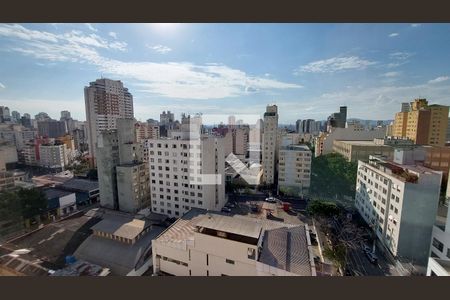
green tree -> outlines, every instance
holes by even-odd
[[[0,194],[0,220],[15,220],[19,219],[22,214],[22,211],[21,202],[16,192],[6,191]]]
[[[26,219],[30,219],[36,216],[40,216],[44,212],[47,207],[47,200],[45,195],[43,191],[39,189],[35,188],[31,189],[26,189],[20,188],[22,189],[17,190],[17,195],[20,200],[22,216]]]
[[[337,267],[342,269],[346,266],[347,249],[344,245],[340,244],[336,245],[332,248],[326,247],[323,252],[324,257],[325,256],[334,262]]]
[[[308,205],[307,209],[308,213],[312,215],[313,216],[323,217],[327,217],[327,218],[339,215],[341,211],[340,209],[335,202],[320,200],[312,200]]]
[[[337,197],[349,196],[353,197],[355,192],[357,169],[357,164],[353,162],[348,162],[344,157],[339,154],[333,153],[319,156],[312,159],[312,171],[310,193],[311,195],[325,198],[334,199]]]

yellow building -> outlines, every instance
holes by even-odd
[[[446,142],[446,136],[448,124],[449,107],[441,105],[431,105],[427,107],[431,110],[431,118],[430,122],[429,135],[428,133],[429,139],[428,144],[433,145],[444,146]]]
[[[408,112],[400,112],[396,113],[392,131],[393,131],[393,136],[402,137],[406,137],[406,132],[408,116]]]
[[[57,140],[61,142],[67,146],[65,147],[69,150],[75,150],[74,141],[71,135],[65,135],[60,137],[59,137],[55,140]]]
[[[393,136],[400,137],[406,137],[412,140],[417,144],[428,145],[433,145],[444,146],[446,141],[446,137],[448,121],[449,107],[440,105],[428,105],[428,101],[425,99],[415,99],[411,104],[411,111],[407,112],[402,112],[396,113],[393,129]]]

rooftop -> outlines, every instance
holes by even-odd
[[[420,165],[404,165],[396,163],[392,161],[388,161],[383,159],[378,156],[372,156],[372,154],[369,158],[369,165],[370,165],[380,170],[401,180],[406,182],[417,183],[420,174],[435,174],[437,175],[443,172],[433,170]]]
[[[60,188],[69,189],[67,190],[85,191],[87,192],[98,189],[99,187],[98,181],[88,180],[89,179],[72,178],[60,185]]]
[[[239,235],[253,238],[258,239],[261,233],[262,226],[251,220],[241,219],[236,219],[228,216],[224,216],[215,214],[206,214],[197,222],[196,226],[224,232],[231,233]]]
[[[144,229],[150,226],[149,222],[144,220],[134,219],[133,217],[114,215],[107,216],[101,221],[92,227],[92,230],[98,231],[129,239],[133,239],[137,237]]]
[[[155,239],[165,229],[157,226],[152,226],[150,231],[148,232],[140,239],[133,244],[121,243],[114,240],[101,237],[94,235],[89,236],[78,248],[74,254],[77,259],[81,259],[87,261],[109,268],[112,275],[118,275],[125,276],[136,267],[137,269],[143,262],[143,260],[147,252],[151,248],[152,240]]]
[[[225,216],[217,212],[209,212],[203,209],[192,208],[168,228],[159,236],[157,238],[158,241],[176,247],[184,247],[189,242],[194,240],[194,234],[198,227],[206,226],[214,230],[223,231],[258,239],[260,236],[262,231],[283,227],[293,227],[297,225],[294,225],[266,219],[255,218],[253,217],[241,215]],[[212,220],[219,222],[216,224],[212,224]]]
[[[365,146],[382,146],[389,147],[386,145],[375,144],[375,142],[374,141],[370,141],[354,140],[335,140],[335,142],[340,142],[352,145]]]
[[[297,145],[293,145],[283,146],[282,145],[281,150],[300,151],[311,151],[308,146],[301,144]]]
[[[52,188],[46,188],[48,189],[44,189],[43,191],[48,199],[60,198],[69,195],[74,193],[72,192],[66,191],[58,189]]]
[[[309,251],[306,234],[306,230],[304,226],[298,226],[289,228],[285,227],[265,231],[261,254],[259,258],[260,262],[289,272],[305,276],[311,276],[312,274]]]

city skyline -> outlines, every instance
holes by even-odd
[[[161,112],[169,110],[178,116],[182,113],[228,114],[232,115],[257,113],[262,115],[267,104],[274,103],[279,107],[280,124],[294,124],[296,120],[310,118],[323,121],[342,104],[349,108],[348,117],[366,119],[392,119],[402,103],[421,97],[433,104],[449,105],[450,81],[448,71],[450,61],[446,55],[450,50],[450,26],[445,24],[169,24],[0,24],[0,43],[3,49],[0,61],[3,67],[0,71],[0,103],[13,110],[34,115],[44,110],[57,119],[61,110],[70,110],[74,119],[85,120],[83,88],[96,79],[102,77],[121,80],[134,96],[136,120],[157,119]]]

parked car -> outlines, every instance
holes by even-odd
[[[230,213],[231,211],[231,209],[227,207],[224,207],[220,210],[223,212]]]
[[[369,260],[372,264],[376,264],[378,260],[377,256],[374,253],[370,252],[366,252],[366,255]]]
[[[272,203],[276,203],[277,201],[277,199],[273,197],[269,197],[264,200],[267,202]]]

